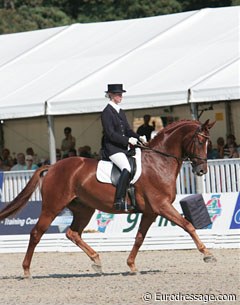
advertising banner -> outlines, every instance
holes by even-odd
[[[221,235],[234,230],[240,229],[240,193],[219,193],[215,194],[202,194],[212,223],[205,228],[197,230],[199,233]],[[135,235],[139,226],[141,218],[141,214],[118,215],[108,214],[98,211],[94,215],[87,228],[89,230],[101,232],[107,235],[117,233],[121,234],[126,233]],[[159,236],[170,235],[179,235],[188,234],[179,227],[161,216],[158,216],[156,220],[149,229],[148,235],[155,235]],[[178,195],[173,204],[176,209],[182,214],[182,210],[179,202],[187,195]]]
[[[204,234],[224,234],[230,230],[236,232],[240,227],[240,193],[220,193],[216,194],[202,194],[211,219],[212,223],[205,228],[197,231],[204,232]],[[90,234],[99,233],[108,236],[129,234],[133,236],[137,233],[141,218],[141,214],[110,214],[100,211],[96,211],[87,227],[86,226],[85,232]],[[41,212],[41,202],[29,202],[25,208],[19,213],[13,217],[4,219],[0,223],[0,235],[15,234],[28,234],[36,223]],[[163,236],[187,234],[182,229],[166,219],[160,216],[158,216],[156,220],[149,229],[148,236]],[[65,233],[72,220],[71,212],[66,208],[62,213],[58,215],[52,223],[47,233]],[[179,201],[187,195],[178,195],[173,204],[176,209],[182,214],[181,205],[180,207]],[[0,210],[6,205],[4,203],[0,203]]]

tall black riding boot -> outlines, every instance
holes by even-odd
[[[128,205],[126,201],[125,202],[127,188],[129,184],[130,178],[130,174],[128,170],[127,169],[123,169],[123,171],[122,171],[118,182],[116,188],[115,201],[114,205],[115,205],[116,210],[132,210],[133,208],[133,207]]]

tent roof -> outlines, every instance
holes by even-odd
[[[240,7],[227,7],[223,8],[210,9],[153,17],[119,21],[84,24],[75,24],[68,26],[22,33],[4,35],[0,35],[0,119],[6,119],[39,116],[47,114],[52,115],[97,112],[101,111],[105,105],[104,94],[108,83],[123,83],[127,91],[122,107],[126,109],[148,108],[182,104],[193,102],[215,101],[240,99],[239,62],[239,32],[240,26],[239,19]],[[191,89],[190,101],[188,94]]]

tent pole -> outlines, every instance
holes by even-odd
[[[191,103],[190,105],[191,109],[191,113],[193,121],[194,120],[198,120],[198,115],[197,104],[195,103]]]
[[[56,161],[56,144],[54,132],[54,124],[53,117],[49,115],[47,115],[48,130],[49,138],[49,144],[50,160],[50,164],[54,164]]]
[[[3,149],[5,145],[4,144],[4,133],[3,126],[3,122],[1,119],[0,126],[0,154],[2,154]]]
[[[188,89],[188,94],[187,101],[190,105],[191,113],[193,121],[194,120],[198,120],[198,108],[197,103],[192,103],[191,100],[191,89]]]

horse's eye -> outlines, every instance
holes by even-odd
[[[200,145],[204,145],[207,141],[208,139],[206,137],[199,135],[198,137],[198,141]]]

